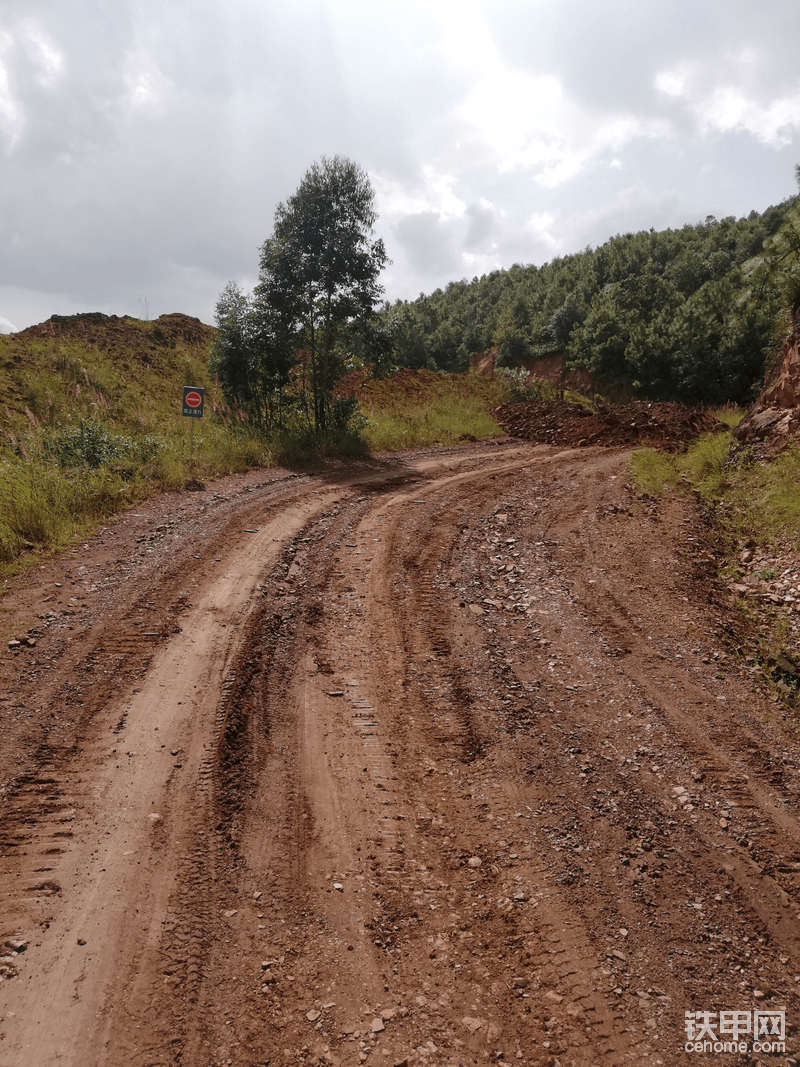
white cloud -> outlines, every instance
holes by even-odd
[[[63,55],[48,36],[38,27],[30,26],[23,38],[27,52],[37,72],[37,79],[42,86],[46,88],[54,87],[64,72],[65,63]]]
[[[669,97],[679,98],[685,95],[691,71],[689,65],[683,64],[676,68],[658,72],[654,79],[655,88]]]
[[[141,47],[136,47],[129,51],[124,60],[124,80],[128,102],[133,109],[156,108],[164,102],[168,88],[168,84],[153,55]]]
[[[531,215],[526,224],[525,229],[530,236],[535,248],[542,258],[549,258],[553,255],[558,253],[560,246],[560,241],[552,231],[556,219],[555,215],[549,212]],[[544,256],[540,255],[544,251]]]
[[[682,103],[695,120],[697,137],[724,132],[745,132],[764,144],[779,148],[789,145],[800,128],[800,78],[793,78],[793,84],[770,86],[766,74],[769,63],[768,57],[752,48],[743,48],[725,64],[723,76],[697,63],[686,62],[657,72],[654,78],[654,88],[677,104]]]
[[[733,86],[727,86],[717,89],[710,98],[695,105],[695,110],[702,124],[703,132],[716,131],[744,131],[766,144],[776,147],[789,146],[800,127],[800,83],[796,92],[792,95],[761,104],[747,97],[741,90]]]
[[[562,80],[553,75],[510,68],[489,48],[489,61],[481,65],[481,74],[458,111],[458,116],[471,130],[482,158],[503,173],[518,168],[534,171],[539,182],[551,189],[573,179],[595,159],[611,152],[618,153],[636,138],[659,136],[663,131],[663,123],[644,119],[633,113],[619,113],[588,110],[569,94]]]
[[[423,165],[414,180],[399,179],[389,174],[375,173],[370,176],[375,190],[379,214],[391,221],[404,216],[428,212],[432,212],[443,220],[458,218],[464,215],[466,203],[452,191],[456,180],[454,176],[438,172],[432,165]]]
[[[0,316],[0,334],[10,334],[18,331],[17,329],[9,320],[2,316]]]

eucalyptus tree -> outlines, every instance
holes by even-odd
[[[295,350],[307,352],[310,365],[315,429],[325,429],[331,422],[334,386],[345,370],[348,347],[363,343],[383,291],[378,279],[387,259],[383,241],[372,237],[377,216],[374,205],[375,195],[366,172],[351,160],[340,156],[324,157],[309,168],[295,193],[276,207],[272,234],[261,247],[259,283],[255,291],[257,301],[292,334]]]

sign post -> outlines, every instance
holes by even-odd
[[[190,434],[190,466],[192,477],[194,474],[194,419],[203,417],[204,397],[205,390],[203,387],[183,386],[183,405],[182,416],[192,418]]]

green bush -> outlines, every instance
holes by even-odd
[[[151,460],[165,447],[165,443],[152,435],[137,438],[113,432],[101,424],[86,419],[72,424],[44,428],[40,440],[40,453],[43,460],[53,462],[62,467],[87,466],[94,469],[117,462],[145,463]]]

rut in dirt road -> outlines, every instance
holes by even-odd
[[[73,753],[52,773],[85,775],[70,825],[76,838],[52,864],[60,888],[47,902],[48,919],[2,991],[12,1012],[30,1006],[28,989],[52,994],[63,931],[76,932],[75,910],[97,915],[105,964],[81,961],[60,1001],[61,1028],[43,1040],[7,1012],[0,1052],[9,1063],[126,1065],[389,1064],[687,1064],[685,1012],[785,1010],[787,1062],[795,1047],[800,889],[797,752],[789,728],[718,645],[713,587],[682,552],[697,522],[678,500],[653,517],[626,490],[627,452],[516,447],[409,461],[400,475],[361,475],[358,484],[310,479],[285,513],[277,501],[251,548],[234,547],[197,606],[208,644],[192,650],[186,630],[154,656],[141,680],[103,714],[121,727],[114,754],[143,752],[152,768],[127,771],[127,815],[108,752]],[[97,843],[88,822],[137,860],[138,873],[118,859],[112,895],[75,860]],[[192,662],[204,671],[203,698],[193,697],[181,672]],[[173,765],[162,770],[150,752],[155,725]],[[169,715],[145,696],[172,693]],[[240,593],[224,585],[229,568],[242,578]],[[178,710],[177,695],[189,691],[191,714]],[[72,863],[73,886],[56,872]]]

